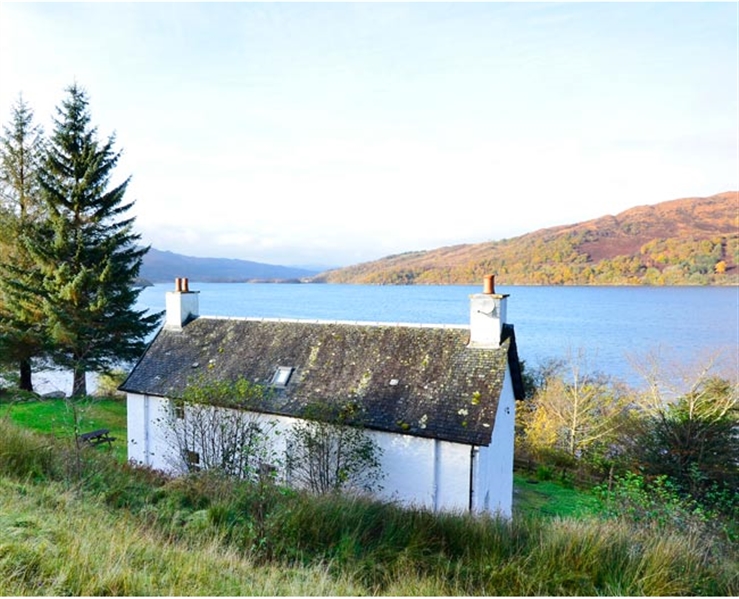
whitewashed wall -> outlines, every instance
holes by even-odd
[[[512,386],[510,372],[507,367],[506,375],[496,415],[495,427],[490,445],[480,447],[474,468],[475,488],[472,505],[473,511],[487,511],[507,517],[512,516],[513,468],[515,424],[515,398]]]
[[[467,445],[376,431],[367,431],[382,450],[382,470],[385,476],[380,482],[382,490],[377,494],[379,498],[428,509],[465,512],[470,508],[471,447]],[[129,393],[128,398],[128,460],[160,470],[175,473],[183,471],[183,463],[168,435],[169,428],[165,423],[171,416],[171,405],[168,399]],[[512,490],[513,394],[511,389],[499,408],[498,421],[491,448],[481,448],[474,469],[476,489],[473,495],[473,507],[477,512],[487,509],[510,515]],[[259,418],[275,422],[275,431],[285,432],[295,423],[295,419],[281,416],[260,415]],[[280,455],[285,455],[285,434],[275,435],[274,451]]]
[[[182,460],[167,437],[167,427],[163,424],[171,416],[171,406],[170,401],[157,397],[129,393],[127,397],[128,455],[129,461],[167,472],[179,472],[182,467]]]
[[[382,483],[385,489],[378,495],[384,499],[396,501],[405,505],[421,507],[433,510],[457,511],[466,511],[469,504],[470,446],[429,439],[374,431],[369,433],[383,450],[383,470],[385,477]]]

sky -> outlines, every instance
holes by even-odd
[[[142,241],[158,249],[194,256],[236,258],[274,264],[321,267],[350,265],[402,252],[510,238],[545,227],[574,223],[642,205],[739,189],[739,2],[668,3],[615,2],[329,3],[0,3],[0,121],[6,126],[20,93],[48,133],[67,87],[76,82],[88,92],[92,120],[102,140],[115,133],[116,148],[123,151],[115,177],[132,177],[127,193]]]

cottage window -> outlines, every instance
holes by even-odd
[[[291,376],[294,370],[295,369],[291,367],[279,366],[276,370],[273,376],[271,383],[273,386],[282,388],[286,387]]]
[[[271,464],[264,462],[260,462],[258,468],[258,475],[260,481],[271,481],[275,479],[277,472],[277,467]]]
[[[191,450],[185,450],[185,457],[188,467],[190,471],[200,471],[200,457],[199,453]]]

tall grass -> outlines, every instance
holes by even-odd
[[[290,568],[280,564],[258,564],[232,547],[224,546],[216,534],[186,543],[171,542],[126,512],[111,512],[98,501],[80,497],[55,483],[40,487],[6,481],[0,481],[0,590],[3,595],[138,595],[310,595],[357,594],[361,591],[348,580],[332,576],[320,564],[312,567]]]
[[[0,419],[0,475],[15,477],[35,479],[53,477],[59,473],[55,472],[64,461],[59,460],[58,452],[63,449],[53,439],[35,434],[24,429],[14,426],[6,421]]]
[[[316,497],[267,485],[255,485],[206,474],[171,480],[153,472],[122,466],[103,453],[86,452],[80,476],[70,478],[69,448],[0,420],[0,593],[14,595],[114,594],[119,595],[519,595],[739,595],[739,547],[719,543],[704,530],[653,529],[616,519],[516,517],[511,521],[457,514],[435,514],[357,498]]]

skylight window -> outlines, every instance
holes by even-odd
[[[294,367],[278,366],[274,374],[272,379],[271,384],[276,387],[284,387],[287,385],[290,378],[294,370]]]

